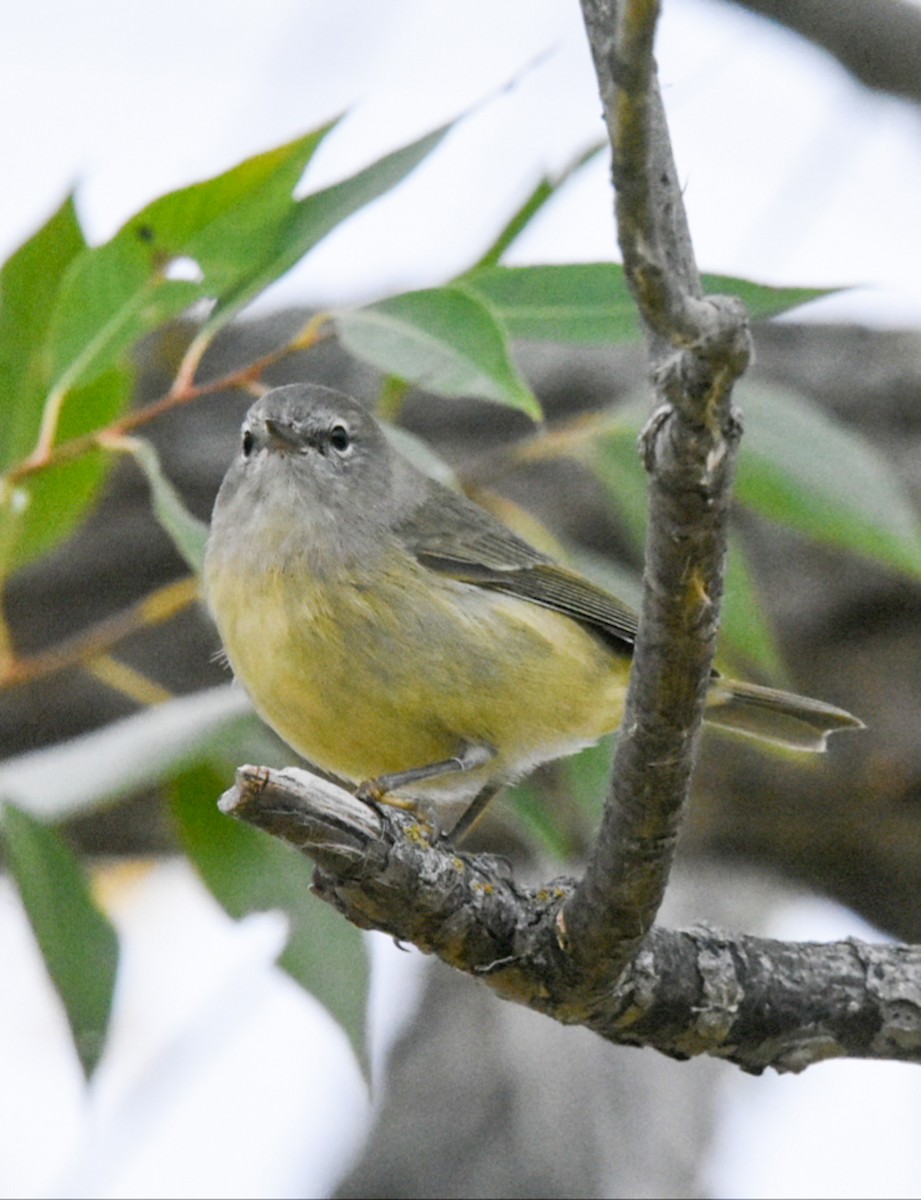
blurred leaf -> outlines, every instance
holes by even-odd
[[[111,465],[110,457],[95,447],[78,458],[63,460],[20,480],[16,485],[17,498],[14,512],[0,515],[0,520],[8,520],[15,526],[7,544],[7,569],[17,569],[48,551],[72,533],[97,497]],[[56,441],[61,442],[105,426],[120,415],[128,404],[134,380],[134,371],[124,367],[106,371],[91,382],[71,392],[63,406]]]
[[[540,406],[513,363],[503,330],[486,306],[466,291],[453,287],[406,293],[357,310],[340,310],[334,318],[340,340],[350,352],[383,371],[411,381],[418,386],[441,395],[476,397],[521,409],[537,421],[541,418]]]
[[[161,197],[132,217],[107,244],[86,250],[72,263],[62,286],[47,342],[54,390],[63,392],[98,374],[117,361],[137,339],[203,296],[217,297],[235,286],[270,253],[283,223],[293,205],[291,195],[309,159],[329,129],[324,127],[284,146],[249,159],[221,175]]]
[[[0,384],[14,403],[0,433],[1,462],[12,463],[24,458],[36,444],[46,407],[50,416],[61,405],[54,444],[106,426],[125,409],[133,378],[119,360],[139,337],[201,297],[217,297],[219,302],[208,328],[222,324],[246,301],[287,269],[342,220],[398,182],[442,139],[444,128],[383,159],[344,182],[295,202],[291,194],[328,126],[287,145],[247,160],[221,176],[158,198],[134,217],[105,246],[86,248],[70,202],[3,268],[4,301],[0,317]],[[92,450],[81,458],[45,469],[0,496],[0,569],[11,556],[13,567],[31,561],[73,530],[97,491],[108,466],[107,456]],[[159,513],[187,559],[197,554],[195,531],[160,485],[154,487]]]
[[[279,964],[326,1007],[345,1030],[367,1074],[366,1019],[369,976],[366,953],[360,932],[340,915],[309,892],[313,866],[304,856],[262,831],[221,815],[216,802],[231,780],[210,767],[201,767],[183,773],[172,786],[172,810],[183,846],[211,892],[231,916],[238,919],[253,911],[282,910],[290,921],[289,939]]]
[[[2,809],[2,833],[8,861],[50,977],[64,1005],[81,1065],[87,1078],[91,1076],[103,1052],[112,1005],[119,954],[118,941],[114,928],[93,900],[74,856],[58,833],[7,802]]]
[[[0,762],[0,794],[34,815],[53,820],[92,811],[133,792],[171,778],[179,770],[208,758],[226,757],[242,762],[245,757],[271,765],[284,765],[285,755],[273,763],[266,745],[264,727],[252,711],[243,692],[230,684],[175,699],[65,742]],[[259,749],[247,752],[256,740]]]
[[[737,500],[769,518],[821,541],[878,561],[917,577],[921,576],[921,533],[913,505],[896,478],[891,465],[874,446],[802,396],[779,388],[741,384],[737,392],[745,429],[736,483]]]
[[[41,428],[45,398],[51,378],[44,343],[65,271],[86,247],[70,197],[48,222],[7,261],[0,272],[0,385],[4,418],[0,425],[0,467],[9,467],[26,457],[36,446]],[[45,552],[72,531],[97,493],[108,467],[104,454],[90,454],[84,460],[62,463],[40,474],[32,475],[0,492],[0,577]],[[117,416],[125,407],[133,378],[127,370],[110,373],[70,397],[61,414],[61,434],[76,437]]]
[[[571,841],[569,833],[559,815],[548,801],[547,789],[541,786],[532,776],[511,786],[503,800],[510,805],[516,816],[540,850],[550,858],[559,862],[567,862],[571,856]]]
[[[496,265],[504,253],[550,200],[555,196],[570,177],[608,145],[607,140],[594,144],[576,158],[556,177],[552,179],[545,176],[536,186],[503,228],[490,247],[477,264],[475,268],[483,268]]]
[[[378,160],[370,166],[337,184],[308,195],[291,205],[267,253],[220,296],[214,312],[204,328],[209,331],[222,325],[246,303],[289,269],[330,232],[349,217],[391,189],[408,176],[439,143],[452,126],[448,125]]]
[[[391,375],[385,375],[381,377],[376,401],[373,406],[375,412],[380,420],[396,426],[401,418],[406,397],[411,389],[407,381]]]
[[[618,407],[590,454],[589,461],[605,487],[638,551],[642,551],[648,514],[648,494],[647,479],[637,449],[637,437],[650,409],[646,398]],[[782,663],[738,541],[731,537],[727,562],[720,635],[720,654],[747,668],[758,667],[767,677],[777,680],[782,674]],[[623,597],[638,608],[641,598],[624,593]]]
[[[784,666],[776,645],[771,628],[764,615],[764,607],[760,600],[738,537],[730,535],[723,595],[720,634],[720,655],[737,664],[737,669],[747,676],[756,667],[772,682],[782,681],[785,674]]]
[[[519,267],[479,267],[457,281],[490,305],[513,338],[582,344],[599,344],[641,340],[643,330],[621,266],[607,263]],[[765,318],[829,293],[835,289],[793,289],[773,288],[723,276],[704,276],[705,288],[743,297],[753,318]]]
[[[648,400],[620,405],[583,457],[604,486],[630,537],[638,551],[642,552],[648,513],[648,491],[647,478],[641,462],[637,446],[638,433],[649,410]]]
[[[560,766],[565,787],[591,815],[594,821],[599,819],[606,799],[610,780],[615,742],[614,735],[608,735],[595,744],[561,761]]]
[[[130,453],[143,472],[150,486],[155,516],[162,527],[172,540],[178,552],[196,575],[201,575],[209,529],[208,525],[191,514],[171,483],[164,474],[155,448],[150,442],[140,438],[119,438],[111,443],[112,447]]]
[[[641,332],[636,306],[628,290],[622,268],[613,263],[508,267],[496,266],[476,269],[461,279],[463,286],[488,303],[504,323],[512,338],[584,344],[639,340]]]
[[[820,541],[884,564],[917,578],[921,573],[921,530],[913,503],[899,483],[886,459],[871,443],[804,396],[779,388],[742,382],[735,390],[745,426],[735,486],[736,500],[769,519]],[[617,408],[587,458],[637,539],[646,525],[645,477],[634,444],[649,411],[648,401],[636,399]],[[769,636],[765,626],[755,637],[741,638],[743,630],[730,609],[728,631],[743,653],[754,654],[766,670],[775,654],[768,648]],[[738,588],[751,594],[751,584],[738,578]]]
[[[766,319],[794,309],[813,300],[848,290],[846,287],[774,287],[731,276],[704,273],[701,278],[705,293],[712,295],[732,295],[742,300],[753,320]]]
[[[460,490],[456,475],[452,468],[428,442],[400,426],[382,422],[382,427],[388,440],[398,453],[411,462],[422,472],[453,490]]]
[[[36,443],[41,423],[43,401],[49,382],[43,349],[46,332],[62,278],[69,264],[86,247],[72,200],[69,196],[47,222],[0,268],[0,393],[3,397],[4,418],[0,425],[0,468],[5,468],[27,456]]]
[[[612,734],[575,754],[546,765],[542,770],[509,789],[509,800],[518,818],[544,853],[561,862],[568,862],[591,841],[607,795],[615,738]]]

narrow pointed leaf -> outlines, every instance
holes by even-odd
[[[8,506],[0,494],[0,524],[8,523],[10,535],[5,547],[7,570],[18,569],[50,550],[73,532],[98,497],[111,465],[111,457],[96,447],[78,457],[53,464],[42,471],[25,477],[19,482]],[[126,367],[110,369],[72,392],[62,410],[57,440],[61,442],[105,426],[123,413],[129,401],[134,381],[134,372]]]
[[[44,341],[63,277],[69,265],[85,248],[86,244],[77,219],[72,197],[68,198],[40,229],[9,258],[0,271],[0,389],[3,397],[3,420],[0,424],[0,469],[8,467],[25,457],[34,448],[40,429],[44,396],[50,382],[43,353]]]
[[[881,562],[915,577],[921,577],[921,529],[912,503],[883,455],[856,431],[851,430],[803,396],[774,387],[746,384],[737,391],[745,428],[736,483],[737,500],[766,517],[826,543]]]
[[[86,247],[70,197],[4,265],[0,271],[0,388],[4,420],[0,424],[0,468],[9,468],[31,454],[38,440],[50,378],[45,343],[64,275]],[[0,578],[50,549],[73,530],[97,494],[108,465],[104,454],[91,454],[78,461],[61,464],[0,490]],[[76,393],[61,414],[59,436],[76,437],[119,415],[126,405],[132,381],[130,370],[112,371]]]
[[[648,511],[647,479],[637,449],[637,437],[648,411],[648,404],[644,401],[623,406],[611,422],[605,435],[598,438],[588,461],[604,484],[638,551],[643,547]],[[777,680],[782,677],[782,663],[769,626],[765,618],[740,545],[731,538],[727,565],[720,633],[720,655],[749,669],[759,668],[767,679]],[[638,607],[641,597],[626,597]]]
[[[118,940],[114,928],[93,900],[74,855],[56,831],[8,803],[2,809],[2,833],[7,859],[49,974],[65,1009],[79,1059],[87,1079],[91,1076],[103,1052],[110,1017],[118,962]]]
[[[607,141],[593,145],[580,155],[555,178],[543,177],[505,225],[489,248],[476,265],[477,269],[497,265],[504,253],[550,200],[556,195],[571,176],[607,146]]]
[[[749,569],[740,539],[730,535],[726,567],[720,629],[720,655],[747,677],[754,669],[760,670],[766,679],[777,684],[784,680],[785,669],[769,623],[766,618],[754,579]]]
[[[34,815],[51,821],[97,810],[135,792],[161,783],[204,758],[245,758],[281,767],[291,756],[273,748],[269,738],[242,691],[228,684],[171,700],[65,742],[10,758],[0,763],[0,794]]]
[[[306,196],[291,206],[266,253],[222,293],[205,329],[210,331],[226,323],[232,315],[293,266],[334,229],[355,213],[399,184],[435,149],[452,126],[447,125],[388,155],[341,182]]]
[[[161,197],[136,214],[107,244],[84,251],[71,265],[60,294],[48,341],[53,387],[62,392],[94,376],[118,360],[138,338],[204,296],[216,297],[237,284],[271,249],[279,229],[293,205],[292,192],[312,154],[329,129],[324,127],[284,146],[247,160],[221,175]]]
[[[201,575],[209,529],[207,524],[191,514],[171,483],[163,472],[156,449],[150,442],[140,438],[121,439],[116,448],[129,452],[144,474],[150,487],[154,513],[161,526],[170,537],[176,549],[194,573]]]
[[[621,266],[608,263],[478,268],[461,278],[462,284],[489,304],[514,338],[582,344],[599,344],[641,340],[642,332],[637,312]],[[723,276],[705,276],[704,285],[708,291],[742,296],[753,318],[768,317],[824,295],[835,289],[773,288]]]

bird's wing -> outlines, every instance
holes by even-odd
[[[449,489],[431,481],[424,500],[405,517],[394,531],[404,546],[426,567],[459,580],[510,594],[554,610],[584,624],[623,651],[632,652],[637,628],[637,613],[599,586],[557,563],[519,537],[483,509]]]

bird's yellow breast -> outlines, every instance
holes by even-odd
[[[324,579],[291,567],[254,574],[217,562],[209,563],[206,592],[231,664],[262,717],[305,759],[340,777],[356,782],[450,758],[467,745],[486,745],[495,751],[493,762],[474,771],[420,784],[416,793],[431,798],[472,796],[485,782],[503,782],[546,760],[591,743],[620,724],[629,664],[574,621],[550,609],[430,571],[398,547],[382,553],[371,571],[342,571]]]

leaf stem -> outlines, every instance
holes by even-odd
[[[10,646],[0,646],[0,651],[8,650],[8,657],[0,665],[0,691],[33,682],[69,667],[89,665],[107,654],[113,646],[132,633],[163,622],[173,617],[197,600],[199,594],[197,580],[192,576],[187,576],[156,589],[129,607],[101,621],[80,633],[36,654],[17,657]]]
[[[201,384],[193,383],[193,376],[207,348],[208,338],[194,339],[186,353],[172,386],[161,398],[120,418],[106,427],[53,446],[49,444],[57,427],[57,418],[51,414],[50,405],[53,395],[47,401],[43,426],[52,432],[40,435],[36,448],[30,456],[10,468],[3,478],[10,485],[51,466],[76,458],[97,446],[105,446],[106,440],[119,437],[145,425],[173,409],[207,395],[235,388],[251,390],[265,370],[292,354],[308,350],[330,335],[329,314],[321,313],[313,316],[292,339],[248,364]],[[57,411],[65,398],[61,395]]]

